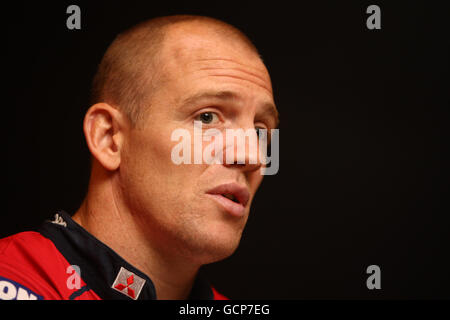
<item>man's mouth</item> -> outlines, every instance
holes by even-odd
[[[227,194],[223,194],[221,195],[231,200],[236,203],[240,203],[237,199],[233,194],[225,193]]]
[[[242,217],[245,213],[245,209],[250,197],[249,191],[244,187],[236,183],[229,183],[220,185],[208,191],[207,195],[212,197],[229,213],[234,216]]]

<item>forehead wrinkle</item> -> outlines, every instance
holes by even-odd
[[[215,77],[227,77],[244,81],[249,82],[262,88],[265,90],[272,96],[272,91],[267,87],[262,84],[258,83],[242,77],[236,75],[224,74],[209,74],[206,76]]]
[[[265,82],[265,79],[264,79],[256,74],[248,71],[241,68],[235,67],[204,67],[197,70],[234,70],[242,72],[261,80],[261,82]]]
[[[237,79],[246,80],[263,88],[272,95],[271,83],[269,74],[262,61],[258,59],[261,64],[262,68],[257,67],[237,61],[235,60],[237,59],[213,57],[214,58],[198,58],[193,61],[193,68],[197,71],[204,71],[208,72],[208,75],[217,76],[228,76]],[[246,79],[243,76],[235,73],[242,73],[251,76],[259,81],[252,81],[252,79]],[[229,70],[229,72],[225,71]]]
[[[199,58],[194,61],[209,61],[213,62],[214,61],[221,61],[230,62],[256,70],[261,71],[261,69],[257,67],[247,64],[241,63],[233,59],[227,58]],[[259,62],[260,60],[262,64],[262,62],[260,59]]]
[[[260,78],[263,81],[270,81],[270,77],[266,68],[262,61],[258,60],[261,64],[262,68],[254,66],[249,64],[245,64],[234,59],[228,58],[200,58],[193,61],[196,65],[200,64],[200,68],[204,68],[231,69],[239,70],[253,75]],[[239,66],[229,66],[234,64]],[[246,69],[252,69],[248,71]]]

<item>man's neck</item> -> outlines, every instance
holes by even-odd
[[[190,264],[178,257],[162,252],[153,246],[131,215],[123,205],[114,192],[111,181],[106,181],[97,182],[94,186],[90,185],[88,195],[79,209],[73,216],[73,220],[102,242],[108,246],[128,262],[143,272],[153,281],[158,299],[186,299],[189,295],[195,278],[200,266]]]

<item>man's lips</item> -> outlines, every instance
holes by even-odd
[[[249,191],[244,187],[236,183],[226,183],[218,186],[206,192],[208,196],[210,196],[217,202],[228,212],[233,215],[238,217],[243,216],[245,212],[245,208],[249,200],[250,196]]]

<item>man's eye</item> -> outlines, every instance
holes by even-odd
[[[218,116],[216,113],[212,112],[204,112],[200,114],[196,117],[197,122],[198,121],[200,121],[205,124],[209,124],[215,121],[219,120]]]

